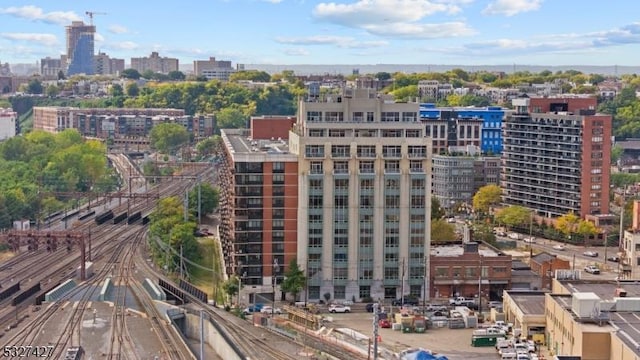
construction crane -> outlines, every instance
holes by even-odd
[[[86,11],[85,14],[89,17],[90,21],[90,25],[93,25],[93,19],[94,15],[106,15],[106,13],[102,12]]]

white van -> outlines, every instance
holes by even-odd
[[[501,355],[501,360],[517,360],[517,354],[514,352],[503,352]]]

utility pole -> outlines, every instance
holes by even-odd
[[[478,310],[481,315],[482,313],[482,282],[483,262],[482,255],[478,252],[479,258],[479,271],[478,292]]]
[[[374,312],[373,321],[373,359],[376,360],[378,359],[378,331],[379,323],[378,325],[379,309],[379,303],[374,303],[373,306],[373,314]]]
[[[201,217],[202,205],[201,200],[202,202],[201,195],[201,183],[200,176],[198,176],[198,223],[200,226],[201,222]]]
[[[404,286],[405,268],[405,260],[403,257],[402,262],[402,268],[401,287],[401,306],[404,307]]]
[[[180,278],[183,279],[184,279],[183,274],[184,265],[183,260],[183,246],[181,243],[180,248]]]

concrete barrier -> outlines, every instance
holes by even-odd
[[[110,291],[112,287],[112,282],[111,277],[107,277],[101,289],[101,291],[99,295],[99,301],[105,301],[107,296]]]
[[[164,291],[157,286],[156,287],[155,283],[148,278],[145,278],[145,281],[143,282],[143,286],[148,293],[152,299],[157,300],[166,301],[166,295]]]
[[[45,294],[45,301],[50,302],[56,301],[63,297],[65,293],[66,293],[72,289],[77,285],[73,280],[74,279],[69,279],[58,286],[49,292]]]

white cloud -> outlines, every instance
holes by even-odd
[[[108,29],[111,33],[118,34],[122,34],[127,33],[130,31],[124,26],[116,24],[113,24],[109,26]]]
[[[130,41],[122,41],[124,42],[120,42],[109,44],[109,46],[107,47],[119,50],[134,50],[139,48],[139,46],[137,43]]]
[[[342,48],[360,48],[358,49],[387,46],[388,42],[384,41],[358,41],[351,37],[320,35],[316,36],[290,38],[282,37],[276,38],[276,42],[283,44],[294,45],[333,45]]]
[[[498,15],[513,16],[519,13],[534,11],[539,9],[541,5],[543,0],[497,0],[487,5],[487,6],[482,12],[483,14],[492,15]]]
[[[11,40],[30,42],[41,44],[47,46],[53,46],[58,44],[58,41],[55,35],[50,34],[36,33],[0,33],[0,37]]]
[[[104,36],[103,36],[99,33],[95,33],[94,36],[94,41],[97,42],[104,42],[105,40]]]
[[[310,52],[308,50],[301,48],[289,48],[283,50],[284,54],[291,56],[306,56],[310,55]]]
[[[52,24],[68,25],[73,21],[78,21],[83,19],[74,12],[70,11],[65,12],[63,11],[57,11],[45,13],[41,8],[31,5],[27,5],[29,6],[1,8],[0,13],[9,15],[34,21],[39,21]]]
[[[282,0],[261,0],[261,1],[270,3],[274,4],[278,4],[282,2]]]
[[[462,11],[461,6],[469,4],[473,0],[358,0],[357,2],[348,4],[328,3],[320,3],[313,9],[313,16],[318,20],[347,27],[361,29],[373,35],[381,36],[425,39],[455,37],[472,35],[476,32],[463,22],[450,22],[439,24],[423,22],[426,17],[439,13],[456,14]]]

